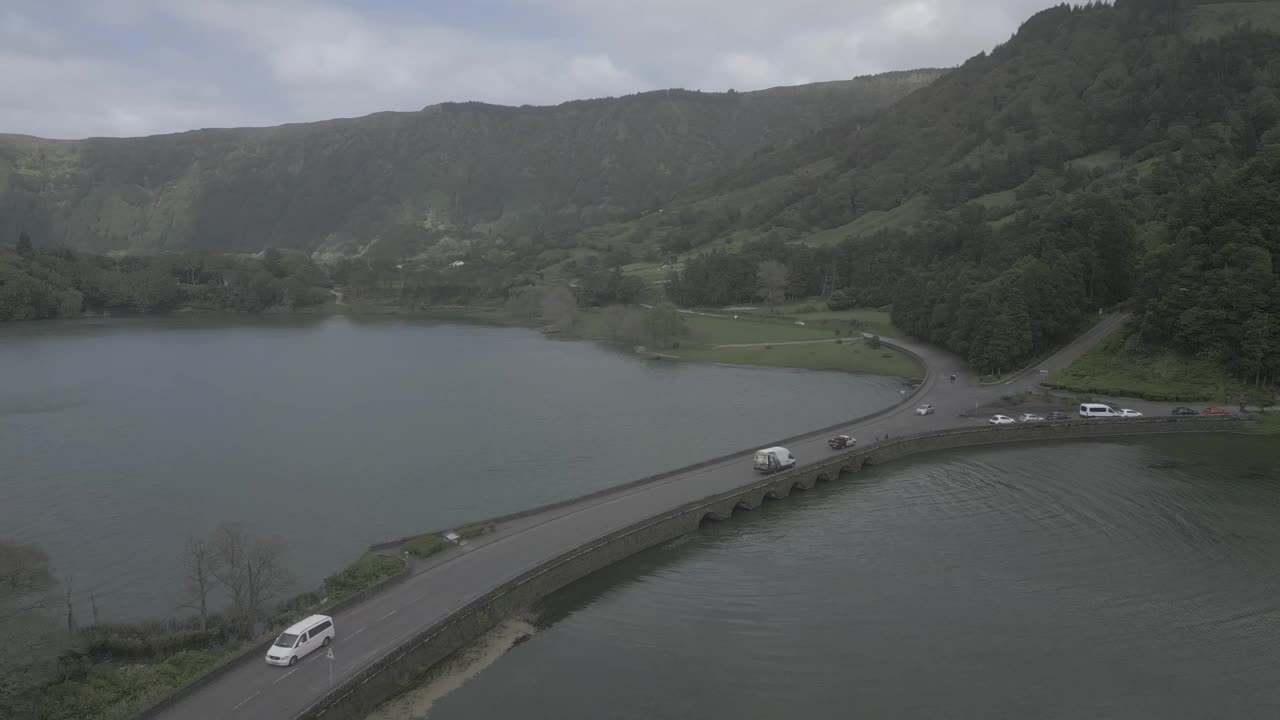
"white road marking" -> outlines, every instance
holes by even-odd
[[[260,694],[261,691],[258,691],[248,697],[242,701],[233,708],[233,711],[237,710],[255,697]]]
[[[354,637],[362,632],[368,628],[362,627],[357,630],[345,636],[348,638]]]
[[[285,679],[291,675],[298,671],[299,668],[295,668],[284,675],[278,678],[272,682],[273,685]]]
[[[397,612],[398,608],[390,611],[379,618],[378,617],[378,622],[389,617]]]

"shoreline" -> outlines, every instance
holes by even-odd
[[[14,326],[50,327],[59,322],[202,318],[251,324],[260,319],[320,319],[342,317],[354,320],[377,319],[397,319],[448,322],[478,326],[523,328],[538,331],[545,339],[592,342],[620,353],[657,361],[683,362],[732,367],[788,369],[815,372],[837,372],[855,375],[890,378],[908,384],[922,382],[926,370],[919,361],[886,341],[879,351],[881,361],[891,354],[895,363],[901,364],[903,359],[915,369],[916,374],[878,370],[872,364],[855,362],[846,367],[819,364],[814,365],[792,362],[756,362],[738,357],[716,358],[714,354],[738,354],[761,349],[787,351],[797,345],[832,346],[861,344],[862,340],[853,336],[818,338],[800,341],[759,341],[741,344],[717,344],[683,348],[689,352],[712,357],[691,357],[678,347],[667,350],[641,350],[629,343],[598,337],[578,326],[567,332],[554,332],[539,323],[519,319],[497,306],[443,305],[420,307],[335,302],[293,310],[275,308],[256,313],[188,306],[161,313],[86,313],[74,318],[51,318],[29,321],[13,321]],[[748,320],[767,327],[787,324],[771,320]],[[599,307],[579,311],[583,316],[603,312]]]

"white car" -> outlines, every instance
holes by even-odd
[[[1038,415],[1030,413],[1026,413],[1017,417],[1018,422],[1026,423],[1043,422],[1044,418]]]
[[[934,414],[934,406],[930,404],[925,404],[920,406],[915,409],[915,414],[917,415],[924,416]]]
[[[266,653],[266,662],[273,665],[288,666],[295,665],[299,659],[317,649],[328,646],[336,635],[331,617],[323,615],[312,615],[287,628],[274,642]]]
[[[988,422],[992,425],[1006,425],[1015,424],[1016,421],[1012,418],[1004,415],[993,415]]]
[[[1122,418],[1139,418],[1143,417],[1143,413],[1132,409],[1122,409],[1118,411],[1118,416]]]

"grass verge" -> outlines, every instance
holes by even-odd
[[[443,551],[451,545],[441,537],[436,535],[425,535],[414,538],[405,544],[405,549],[411,554],[419,558],[426,558]]]
[[[429,534],[414,538],[406,542],[404,546],[406,551],[418,558],[426,558],[448,549],[453,545],[440,534]],[[477,537],[493,532],[497,526],[490,523],[479,523],[458,528],[453,532],[463,539],[469,539]]]
[[[401,558],[381,555],[366,554],[343,570],[325,579],[325,588],[330,602],[336,602],[362,591],[387,578],[395,576],[404,571],[405,563]]]
[[[1087,394],[1134,397],[1163,402],[1209,402],[1231,404],[1240,393],[1249,391],[1250,387],[1236,379],[1215,363],[1183,357],[1174,353],[1145,351],[1134,347],[1134,342],[1124,335],[1117,334],[1084,355],[1069,367],[1050,376],[1045,385],[1058,389]]]

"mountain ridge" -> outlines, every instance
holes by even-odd
[[[698,180],[729,172],[759,149],[791,143],[807,133],[852,115],[872,113],[936,79],[943,71],[925,69],[748,92],[706,93],[684,90],[661,90],[620,97],[572,101],[550,106],[503,106],[477,102],[443,103],[412,112],[391,112],[269,127],[214,128],[136,138],[45,139],[26,135],[0,135],[0,237],[28,230],[39,244],[93,251],[162,252],[184,250],[256,252],[268,246],[354,255],[378,238],[383,252],[402,257],[422,253],[446,239],[445,253],[467,247],[469,238],[537,239],[534,235],[562,233],[637,213]]]

